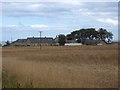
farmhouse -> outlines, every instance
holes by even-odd
[[[12,42],[11,46],[12,45],[14,45],[18,46],[16,45],[20,46],[18,45],[27,46],[37,46],[41,44],[42,45],[55,45],[55,40],[53,38],[49,37],[44,37],[38,38],[40,37],[30,37],[26,39],[17,39],[16,41]]]

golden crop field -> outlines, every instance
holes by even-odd
[[[15,87],[24,88],[52,88],[117,88],[118,86],[118,47],[117,45],[113,45],[93,46],[88,46],[84,45],[82,46],[43,46],[41,51],[38,47],[4,47],[2,52],[3,54],[2,58],[3,62],[3,79],[2,77],[3,83],[3,87],[7,87],[11,88]]]

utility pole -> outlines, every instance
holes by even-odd
[[[40,51],[41,49],[41,35],[42,31],[39,31],[40,35],[39,46],[40,44]]]
[[[12,35],[11,37],[11,44],[12,42]]]

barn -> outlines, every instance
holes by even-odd
[[[37,46],[41,44],[42,45],[55,45],[55,40],[51,37],[40,37],[42,38],[36,37],[30,37],[26,39],[17,39],[16,41],[12,42],[11,46],[12,45],[19,46],[19,45],[24,46]]]

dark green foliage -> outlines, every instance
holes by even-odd
[[[66,41],[66,36],[64,34],[60,34],[59,36],[58,34],[58,42],[60,46],[65,45]]]
[[[77,42],[80,43],[81,43],[81,39],[77,39]]]
[[[98,31],[94,28],[90,28],[84,29],[85,28],[71,32],[71,34],[69,34],[65,37],[67,37],[67,40],[73,40],[77,39],[77,42],[82,42],[84,38],[85,39],[96,40],[101,40],[107,43],[110,43],[112,38],[113,38],[113,34],[112,33],[107,31],[106,29],[100,28]]]
[[[107,31],[106,29],[101,28],[97,31],[99,32],[99,36],[100,40],[101,40],[105,41],[107,38],[107,41],[105,42],[110,43],[112,38],[113,38],[113,34],[112,33]]]
[[[6,43],[6,46],[9,46],[10,44],[10,42],[8,40]]]
[[[75,38],[75,36],[71,34],[69,34],[66,36],[67,40],[73,40],[71,39]]]

